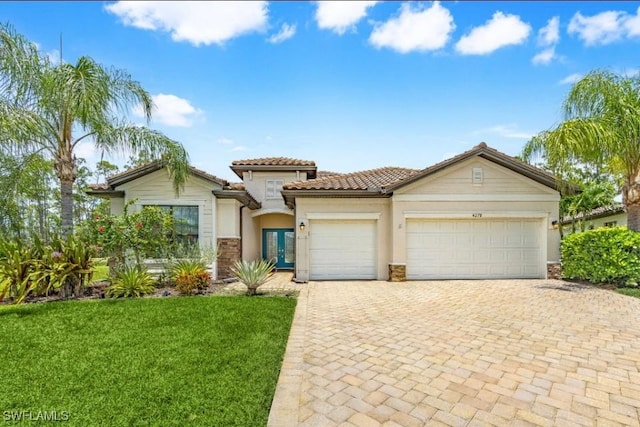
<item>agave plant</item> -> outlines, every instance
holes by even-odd
[[[118,270],[112,284],[105,289],[106,293],[111,297],[139,297],[153,292],[155,288],[155,281],[145,268],[134,265],[125,265]]]
[[[256,295],[257,289],[267,281],[273,274],[274,266],[273,262],[262,259],[258,260],[250,261],[236,261],[231,268],[233,274],[240,282],[247,286],[247,295],[250,296]]]

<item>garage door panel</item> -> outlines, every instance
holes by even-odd
[[[407,255],[407,279],[464,278],[525,278],[544,277],[546,264],[542,250],[542,227],[543,223],[541,219],[506,218],[500,219],[467,220],[425,219],[407,221],[406,235]]]
[[[310,279],[315,280],[371,279],[377,278],[377,253],[376,222],[372,220],[311,220],[309,228],[310,266]]]

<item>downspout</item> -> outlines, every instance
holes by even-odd
[[[244,260],[243,259],[243,247],[244,243],[243,232],[243,210],[245,207],[245,205],[241,205],[239,209],[239,216],[240,244],[240,261]]]

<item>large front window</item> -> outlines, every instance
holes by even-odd
[[[174,222],[174,229],[171,237],[172,237],[175,242],[183,244],[190,243],[194,243],[198,242],[199,218],[198,206],[166,205],[158,205],[158,207],[168,212],[172,215]]]

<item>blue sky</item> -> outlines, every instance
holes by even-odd
[[[226,179],[238,179],[228,168],[232,160],[270,156],[286,156],[315,161],[320,169],[344,172],[390,166],[422,168],[466,150],[483,141],[508,154],[517,155],[530,136],[561,121],[561,103],[573,81],[594,68],[605,68],[622,73],[637,73],[640,66],[640,2],[250,2],[0,2],[0,17],[53,57],[59,57],[59,38],[63,38],[63,61],[73,62],[81,55],[89,55],[102,64],[125,69],[154,96],[157,109],[150,125],[186,145],[193,165]],[[82,145],[80,153],[92,162],[99,157],[90,144]],[[132,110],[131,120],[141,121]]]

